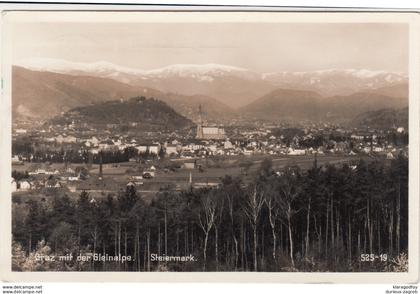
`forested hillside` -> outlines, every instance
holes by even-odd
[[[111,101],[98,103],[87,106],[79,107],[73,109],[63,115],[53,119],[54,122],[60,124],[65,123],[78,122],[98,125],[103,124],[120,124],[137,123],[142,126],[142,130],[147,130],[156,127],[160,128],[164,127],[169,129],[176,130],[193,125],[190,120],[182,116],[175,111],[164,102],[151,98],[139,97],[135,97],[125,101]]]
[[[408,128],[408,107],[400,109],[383,109],[375,111],[370,111],[362,113],[354,118],[351,122],[351,126],[361,127],[365,127],[367,126],[373,129],[389,129],[393,128],[400,127]]]
[[[358,271],[407,271],[408,225],[408,160],[401,156],[391,161],[358,161],[351,165],[333,166],[317,166],[316,161],[311,169],[304,171],[291,165],[276,173],[272,171],[270,159],[263,161],[253,183],[245,185],[240,179],[225,177],[220,188],[187,190],[183,192],[162,191],[150,202],[146,202],[132,186],[117,195],[108,195],[102,199],[92,199],[88,193],[82,192],[78,200],[74,201],[65,195],[47,196],[43,199],[13,204],[13,269],[20,271],[78,271],[82,270],[111,271]],[[43,261],[36,260],[36,254],[53,255],[71,254],[75,256],[86,253],[119,256],[131,256],[132,260],[123,263],[116,261],[109,262]],[[151,260],[151,254],[174,256],[195,256],[196,262],[159,262]],[[374,254],[379,256],[372,261],[362,261],[361,254]]]

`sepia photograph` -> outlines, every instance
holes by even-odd
[[[11,143],[10,182],[11,272],[189,272],[408,273],[411,255],[409,224],[410,207],[409,168],[409,125],[409,109],[412,83],[419,83],[410,72],[410,24],[403,15],[396,21],[374,20],[339,21],[335,17],[312,20],[303,13],[289,22],[290,13],[253,18],[252,14],[208,12],[204,15],[192,12],[140,12],[136,13],[64,12],[13,12],[4,19],[9,39]],[[174,17],[183,13],[192,17]]]

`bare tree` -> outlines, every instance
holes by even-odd
[[[203,265],[203,270],[206,271],[207,250],[207,246],[209,233],[213,227],[215,223],[216,217],[216,210],[217,204],[215,200],[210,193],[205,193],[202,197],[200,202],[201,206],[198,215],[199,224],[205,235],[204,241],[203,256],[204,260]]]
[[[251,224],[253,231],[253,247],[254,267],[254,271],[258,271],[257,256],[257,233],[259,217],[261,212],[262,206],[265,203],[264,194],[265,193],[257,191],[257,187],[255,185],[251,193],[247,193],[247,198],[245,202],[244,211]]]
[[[219,252],[218,248],[219,238],[218,232],[219,234],[219,228],[221,225],[223,218],[224,205],[224,201],[223,194],[221,194],[217,193],[217,194],[213,196],[217,196],[215,200],[216,204],[215,215],[215,221],[214,225],[215,237],[215,251],[216,271],[220,270],[219,269]]]
[[[299,170],[295,168],[286,167],[284,173],[280,176],[279,181],[279,195],[276,199],[282,213],[283,218],[285,218],[287,222],[288,231],[289,237],[289,250],[291,262],[293,267],[295,266],[294,259],[293,245],[292,222],[292,218],[296,212],[293,207],[293,205],[299,195],[300,191],[300,186],[298,182],[299,174]]]
[[[275,193],[267,193],[265,194],[266,198],[265,201],[268,211],[268,216],[273,238],[273,246],[272,255],[275,262],[276,262],[276,249],[277,243],[276,226],[279,213],[279,207],[275,199]]]
[[[237,268],[239,256],[238,243],[238,238],[236,237],[236,233],[234,221],[234,197],[232,194],[228,193],[226,193],[226,197],[228,206],[228,210],[231,223],[231,228],[232,236],[234,244],[235,252],[235,263],[234,261],[235,267],[235,271]]]
[[[240,227],[240,223],[242,219],[242,214],[239,209],[241,201],[242,192],[240,184],[237,180],[235,182],[231,177],[226,177],[223,182],[223,187],[224,193],[223,197],[226,199],[227,207],[227,211],[229,216],[230,224],[230,232],[232,237],[232,241],[234,250],[234,268],[236,271],[238,267],[239,255],[239,246],[241,234],[241,230],[236,229]]]

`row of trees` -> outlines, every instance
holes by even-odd
[[[295,144],[305,148],[318,148],[325,145],[329,149],[334,145],[330,142],[341,142],[348,143],[350,149],[354,148],[360,140],[351,138],[352,133],[340,134],[328,134],[318,133],[311,136],[306,136],[303,130],[299,128],[284,128],[280,129],[273,129],[272,134],[278,138],[282,137],[282,142],[288,146]],[[395,146],[408,146],[408,133],[404,132],[400,133],[395,130],[389,130],[384,133],[378,133],[364,134],[362,140],[365,144],[369,144],[373,139],[374,135],[376,143],[381,146],[391,144]]]
[[[58,150],[45,148],[43,149],[37,149],[30,151],[26,151],[22,153],[15,153],[21,160],[24,158],[30,162],[41,163],[45,162],[58,163],[85,163],[87,164],[92,163],[96,164],[100,163],[102,156],[102,163],[113,163],[128,162],[130,158],[136,158],[140,160],[153,159],[164,156],[164,152],[157,154],[151,153],[147,150],[146,152],[139,153],[138,150],[133,147],[128,147],[121,150],[103,150],[98,153],[93,154],[92,152],[87,149],[72,149],[66,150],[62,149]]]
[[[76,202],[67,196],[55,197],[44,202],[33,200],[15,207],[13,217],[13,234],[15,253],[15,270],[34,270],[34,264],[43,269],[86,270],[100,270],[152,271],[156,270],[189,271],[351,271],[405,270],[408,241],[408,159],[401,156],[391,161],[360,161],[353,165],[334,166],[330,165],[318,167],[316,161],[311,169],[304,171],[295,166],[287,166],[279,173],[273,173],[270,160],[263,161],[254,182],[245,185],[240,178],[224,177],[220,187],[211,189],[192,189],[182,192],[175,192],[165,188],[150,202],[145,202],[134,187],[128,187],[126,191],[95,200],[86,192],[82,192]],[[132,262],[92,262],[83,264],[73,261],[46,263],[40,267],[34,260],[34,253],[45,250],[58,255],[71,253],[75,256],[83,252],[132,256]],[[153,253],[160,255],[181,256],[192,254],[197,258],[197,262],[155,262],[150,258]],[[361,262],[361,254],[387,254],[387,261]],[[27,215],[22,215],[22,205],[27,206]]]

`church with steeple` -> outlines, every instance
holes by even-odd
[[[219,127],[215,126],[208,126],[203,120],[202,108],[200,104],[199,107],[199,116],[197,124],[197,132],[196,137],[197,139],[208,140],[222,140],[226,139],[226,136],[224,128]]]

